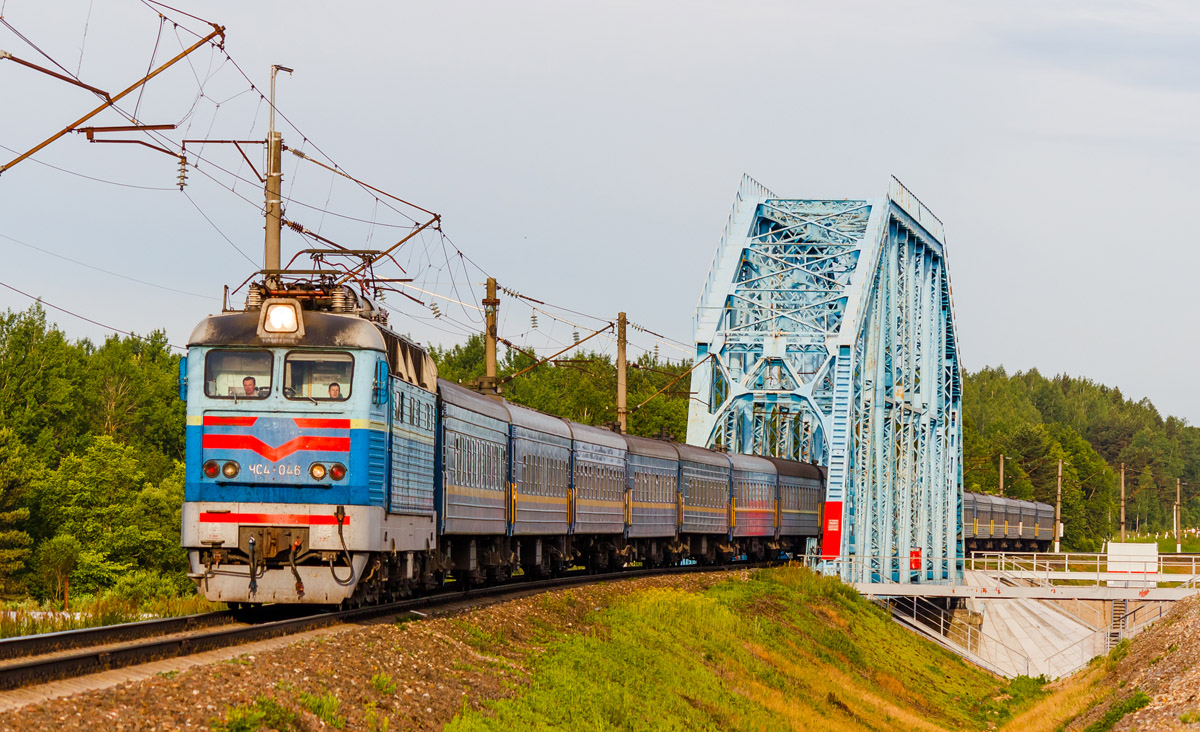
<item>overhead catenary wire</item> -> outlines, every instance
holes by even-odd
[[[127,188],[153,191],[174,192],[178,189],[174,187],[155,187],[138,185],[104,179],[87,175],[56,166],[38,159],[37,157],[30,157],[29,160],[33,162],[56,171],[95,182]],[[19,151],[0,144],[0,148],[13,154],[19,154]]]
[[[184,194],[187,199],[196,209],[200,214],[220,236],[244,258],[253,266],[257,268],[257,263],[252,259],[243,251],[226,235],[221,230],[192,198],[185,190]]]
[[[223,46],[214,39],[207,42],[211,49],[207,70],[201,75],[190,55],[185,57],[199,90],[185,119],[190,116],[199,100],[206,98],[205,86],[227,63],[243,78],[248,88],[224,97],[225,102],[254,91],[259,97],[253,125],[257,123],[258,113],[264,103],[273,107],[280,118],[301,137],[300,147],[288,147],[299,159],[309,161],[351,182],[370,193],[376,209],[380,203],[414,223],[416,219],[380,197],[384,196],[398,203],[424,212],[429,211],[400,197],[394,196],[355,177],[334,161],[323,149],[304,134],[287,114],[275,107]],[[440,230],[437,242],[441,244],[443,265],[435,269],[449,276],[451,289],[456,297],[443,296],[425,288],[414,288],[427,294],[459,305],[468,320],[476,320],[481,309],[468,303],[460,290],[459,271],[465,276],[469,267],[487,275],[482,266],[459,248],[450,235]],[[198,150],[189,150],[189,164],[195,169],[203,173],[203,167],[208,167],[233,181],[232,185],[227,184],[211,173],[205,173],[206,177],[261,212],[262,205],[248,199],[237,192],[236,187],[239,182],[255,184],[238,171],[233,171],[211,159],[202,148]],[[286,202],[321,212],[323,221],[326,215],[367,224],[372,227],[413,228],[408,224],[397,224],[380,220],[374,209],[370,220],[333,211],[328,207],[332,196],[333,178],[324,206],[311,204],[289,195],[285,197]],[[181,30],[200,38],[204,36],[177,22],[168,20],[157,7],[212,26],[208,21],[155,0],[142,0],[143,4],[159,15],[159,29],[150,63],[152,68],[165,22],[174,22],[178,42],[183,45],[177,34]],[[603,318],[572,308],[526,297],[517,293],[511,293],[523,301],[531,300],[544,306],[535,310],[555,320],[566,323],[578,329],[585,329],[582,325],[551,310],[570,314],[608,324],[612,319]],[[229,238],[195,200],[185,192],[189,202],[222,237],[252,265],[255,261]],[[682,343],[658,334],[635,323],[632,329],[646,332],[659,338],[663,344]],[[163,134],[143,130],[151,137],[156,139],[166,147],[174,147],[174,143]],[[423,234],[420,238],[426,249],[426,273],[435,268],[433,258],[429,256],[428,240]],[[138,107],[131,114],[114,104],[111,108],[132,122],[135,118]],[[214,105],[210,126],[214,124],[223,103],[210,98]],[[32,46],[65,72],[65,68],[30,41]],[[303,150],[310,145],[314,152],[330,163],[324,163]],[[635,344],[630,345],[649,353],[651,349]],[[218,56],[222,61],[213,68]],[[72,171],[63,170],[69,174],[81,175]],[[683,353],[691,353],[684,348],[679,348]],[[295,173],[291,178],[294,187]],[[173,190],[168,187],[158,190]]]
[[[49,302],[38,296],[32,295],[6,283],[0,281],[1,286],[55,310],[108,330],[147,342],[153,342],[147,338],[139,336],[134,333],[105,324]],[[167,342],[168,347],[183,351],[187,350],[182,347]]]
[[[8,235],[0,233],[0,238],[24,247],[29,248],[71,263],[118,278],[166,291],[209,300],[214,300],[214,296],[200,294],[166,286],[143,280],[86,263],[29,243]]]

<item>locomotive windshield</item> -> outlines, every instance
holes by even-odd
[[[347,353],[311,352],[294,351],[287,354],[285,359],[284,376],[285,381],[284,396],[290,399],[344,400],[350,397],[352,389],[353,357]]]
[[[206,396],[218,398],[249,399],[262,399],[270,394],[273,359],[271,352],[258,350],[247,350],[235,351],[221,350],[210,352],[206,358],[205,389]]]

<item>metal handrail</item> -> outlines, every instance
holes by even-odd
[[[933,610],[922,608],[918,609],[918,603],[931,604],[927,599],[915,597],[894,598],[890,606],[895,614],[921,624],[932,633],[936,633],[949,643],[992,666],[994,670],[1003,670],[1006,665],[993,655],[998,648],[1008,652],[1010,662],[1015,658],[1019,664],[1023,664],[1025,675],[1029,675],[1032,667],[1032,659],[1021,649],[1012,647],[995,637],[967,624],[956,626],[946,623],[945,611],[940,608]],[[965,631],[967,643],[958,642],[947,632],[952,627],[956,627]],[[895,612],[904,610],[905,605],[911,605],[912,609],[911,613]],[[931,616],[937,616],[936,624],[930,620]],[[990,642],[986,644],[982,640]]]

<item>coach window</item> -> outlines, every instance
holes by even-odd
[[[236,399],[261,399],[270,395],[272,378],[273,358],[269,351],[247,350],[220,350],[209,352],[206,358],[205,371],[205,394],[210,397]]]
[[[286,354],[284,370],[284,396],[290,399],[329,401],[343,401],[351,397],[354,358],[348,353],[337,353],[302,351],[294,351]]]

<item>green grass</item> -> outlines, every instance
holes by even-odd
[[[1174,554],[1176,546],[1174,535],[1157,539],[1151,536],[1127,537],[1127,541],[1134,543],[1157,543],[1159,554]],[[1200,553],[1200,538],[1185,536],[1181,538],[1181,546],[1183,553]]]
[[[99,597],[83,597],[71,600],[70,613],[62,613],[60,607],[52,608],[49,604],[30,601],[7,604],[0,613],[0,638],[39,634],[133,622],[158,617],[171,617],[195,614],[224,609],[224,604],[212,603],[197,595],[156,598],[140,601],[103,595]]]
[[[297,699],[301,705],[327,724],[336,729],[342,729],[345,725],[345,717],[338,714],[341,706],[341,700],[331,692],[319,695],[303,692],[298,695]]]
[[[625,597],[590,617],[596,631],[563,637],[544,652],[530,654],[531,679],[516,698],[489,703],[484,711],[465,710],[446,728],[455,732],[501,729],[583,730],[780,729],[798,725],[815,729],[982,729],[1002,723],[1042,694],[1042,679],[1019,679],[1007,685],[903,629],[846,585],[798,567],[758,571],[747,581],[732,579],[701,593],[656,589]]]
[[[230,709],[220,718],[215,718],[209,722],[212,732],[254,732],[261,729],[267,729],[285,731],[293,729],[297,721],[296,715],[278,703],[274,698],[267,696],[260,696],[253,704],[236,706]]]
[[[1101,719],[1084,728],[1084,732],[1108,732],[1125,716],[1146,706],[1151,702],[1151,698],[1139,690],[1132,696],[1120,703],[1112,706]]]
[[[392,680],[391,676],[387,672],[380,671],[372,676],[370,680],[370,685],[379,693],[383,695],[390,695],[394,693],[396,689],[396,685]]]

